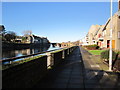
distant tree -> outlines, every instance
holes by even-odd
[[[22,40],[23,43],[27,42],[27,37],[24,37],[23,35]]]
[[[25,41],[27,38],[26,37],[22,37],[22,41]]]
[[[0,25],[0,40],[5,41],[5,36],[4,38],[6,31],[4,25]]]
[[[13,40],[14,41],[16,37],[17,36],[15,32],[11,31],[9,31],[5,34],[4,38],[5,36],[6,41],[10,41]]]
[[[0,34],[5,34],[5,30],[6,32],[4,25],[0,25]]]
[[[22,32],[25,37],[26,37],[32,34],[32,31],[30,30],[26,30]]]

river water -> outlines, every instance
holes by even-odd
[[[10,50],[2,51],[2,58],[3,60],[6,59],[14,57],[17,57],[27,55],[33,54],[45,51],[55,50],[56,49],[60,49],[60,48],[56,46],[54,48],[51,43],[49,47],[43,46],[38,48],[34,48],[30,49],[31,48],[27,49],[15,50]]]

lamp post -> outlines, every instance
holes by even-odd
[[[120,10],[120,0],[118,0],[118,10]]]
[[[112,4],[113,0],[111,0],[111,3],[110,8],[111,6],[110,10],[111,18],[110,31],[110,45],[109,58],[109,71],[112,71],[112,31],[113,27],[112,14],[112,7],[113,9]]]

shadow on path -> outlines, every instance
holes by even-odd
[[[36,88],[84,88],[83,77],[83,68],[82,64],[83,66],[81,59],[80,50],[78,46],[77,49],[74,50],[73,53],[64,60],[62,60],[64,61],[55,68],[50,70],[50,71],[47,76],[43,78],[40,82],[36,84],[37,85],[33,87]]]
[[[113,88],[114,85],[114,88],[118,86],[117,84],[118,84],[117,82],[113,82],[109,77],[109,76],[108,72],[106,72],[97,68],[94,68],[94,69],[90,67],[91,65],[91,63],[87,61],[86,60],[86,64],[84,64],[85,60],[83,60],[82,55],[80,51],[80,49],[81,48],[77,47],[70,56],[69,56],[61,63],[55,68],[50,70],[46,77],[45,77],[34,86],[33,88],[81,88],[85,90],[85,89],[89,89],[91,88],[93,89],[98,88],[104,90],[106,89],[104,88]],[[86,58],[87,56],[87,54],[85,53],[83,54],[86,54]]]

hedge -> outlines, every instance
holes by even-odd
[[[102,52],[101,55],[101,59],[106,60],[108,61],[109,59],[109,50],[106,50]],[[115,60],[118,54],[114,51],[112,49],[112,60]]]
[[[99,49],[99,46],[95,44],[94,45],[90,45],[84,46],[86,48],[90,50],[94,50]]]

